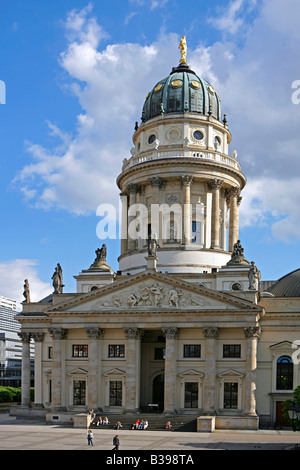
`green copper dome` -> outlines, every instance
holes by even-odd
[[[174,68],[169,76],[159,81],[148,95],[144,104],[142,116],[142,121],[145,122],[154,117],[161,115],[175,113],[195,113],[206,116],[212,116],[222,122],[220,99],[212,86],[205,80],[199,77],[185,64],[181,64]]]

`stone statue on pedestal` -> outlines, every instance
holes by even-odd
[[[157,256],[157,252],[158,244],[156,238],[151,238],[151,236],[149,236],[148,241],[148,256],[155,257]]]
[[[24,284],[24,290],[23,295],[25,299],[24,302],[26,303],[30,303],[30,292],[29,283],[27,279],[25,279]]]
[[[55,269],[55,271],[52,277],[54,290],[53,294],[62,294],[63,292],[63,287],[64,287],[62,279],[62,269],[59,263],[58,263]]]
[[[248,273],[249,283],[249,290],[258,290],[258,285],[261,278],[261,274],[254,262],[253,260],[251,263],[251,266]]]

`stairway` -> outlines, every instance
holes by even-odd
[[[115,424],[120,421],[124,430],[130,430],[132,425],[136,420],[137,418],[145,420],[147,418],[149,424],[147,429],[143,430],[144,432],[151,431],[160,431],[164,430],[167,432],[196,432],[197,428],[197,417],[194,415],[179,415],[167,416],[160,414],[145,413],[136,415],[128,414],[115,414],[109,415],[101,414],[97,414],[90,426],[91,429],[114,429]],[[109,421],[109,425],[101,425],[97,426],[97,422],[100,415],[103,419],[106,415]],[[171,430],[165,429],[166,421],[170,421],[172,426]]]

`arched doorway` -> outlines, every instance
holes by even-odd
[[[159,412],[162,412],[164,408],[164,374],[159,374],[154,378],[153,382],[152,391],[153,403],[157,403],[159,406]]]

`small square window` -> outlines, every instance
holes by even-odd
[[[194,345],[193,344],[189,345],[184,345],[184,357],[191,358],[200,358],[201,356],[201,347],[198,343],[198,345]]]
[[[240,358],[241,356],[241,345],[237,344],[233,345],[230,345],[226,344],[228,345],[223,345],[223,357],[226,358]]]
[[[88,345],[73,345],[72,350],[72,357],[88,357]]]
[[[108,353],[109,357],[125,357],[125,346],[123,345],[109,345]]]

